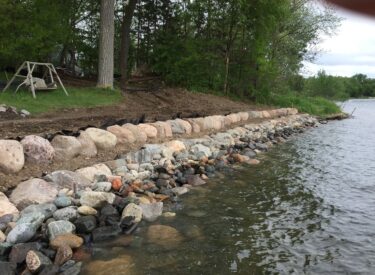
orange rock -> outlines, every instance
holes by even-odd
[[[155,199],[158,201],[163,201],[169,199],[169,196],[161,194],[155,194]]]
[[[246,162],[250,160],[250,158],[246,156],[238,154],[234,154],[232,155],[233,159],[237,162],[241,162],[240,163]]]
[[[122,182],[121,179],[116,178],[116,180],[115,178],[112,182],[112,189],[116,191],[119,191],[120,190],[122,186]]]
[[[62,246],[66,245],[70,247],[71,248],[78,248],[82,246],[83,244],[83,239],[80,237],[71,233],[67,233],[67,234],[60,235],[55,238],[52,241],[51,239],[50,245],[52,248],[57,249]]]

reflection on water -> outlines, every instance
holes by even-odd
[[[355,118],[336,122],[311,130],[284,144],[275,148],[263,157],[261,166],[239,168],[222,178],[215,179],[208,185],[192,192],[185,196],[178,208],[176,218],[161,218],[157,223],[171,226],[177,229],[181,235],[173,249],[153,243],[148,237],[146,226],[136,235],[130,247],[122,248],[95,248],[95,258],[103,260],[111,260],[110,274],[226,274],[231,273],[246,274],[281,273],[302,274],[326,273],[336,274],[349,273],[374,274],[375,268],[375,100],[356,100],[347,103],[345,108],[350,112],[356,107]],[[93,261],[89,274],[100,274],[100,266],[108,268],[108,264]],[[121,264],[122,259],[126,259],[126,263]]]

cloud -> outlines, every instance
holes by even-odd
[[[366,74],[370,77],[375,77],[375,18],[371,18],[346,11],[338,9],[336,14],[344,19],[335,36],[329,37],[324,37],[320,46],[322,52],[313,63],[305,62],[305,68],[301,71],[305,75],[314,75],[318,71],[323,69],[328,73],[334,75],[351,76],[357,73],[361,73]]]

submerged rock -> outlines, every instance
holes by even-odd
[[[142,215],[143,219],[149,222],[154,222],[158,217],[162,215],[163,207],[163,203],[161,202],[156,202],[158,203],[144,204],[140,204],[139,206],[142,210]]]
[[[178,246],[184,239],[182,235],[174,228],[169,226],[163,225],[152,225],[148,228],[147,233],[147,237],[149,242],[159,245],[165,248],[172,248]]]

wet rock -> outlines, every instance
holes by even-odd
[[[121,231],[120,227],[116,226],[103,226],[105,227],[101,227],[94,229],[92,233],[93,241],[96,242],[111,239],[117,237],[120,233],[121,235]]]
[[[81,144],[81,148],[80,155],[87,157],[93,157],[97,155],[97,148],[94,142],[86,132],[82,131],[81,130],[80,134],[77,139],[80,143]]]
[[[252,158],[256,157],[256,153],[251,149],[247,148],[249,149],[245,149],[242,154],[250,158]]]
[[[25,160],[24,157],[24,153],[23,148],[20,142],[13,140],[0,140],[0,172],[2,172],[6,174],[17,173],[23,168]]]
[[[149,242],[156,244],[165,248],[173,248],[178,246],[183,240],[183,238],[181,234],[174,228],[169,226],[163,225],[152,225],[148,228],[147,233],[147,237]]]
[[[0,218],[7,215],[17,216],[19,215],[19,211],[18,210],[14,204],[10,202],[8,198],[4,193],[0,192]],[[1,219],[0,222],[1,224]]]
[[[123,128],[127,130],[132,132],[134,137],[137,142],[142,144],[146,143],[147,139],[147,134],[135,125],[131,124],[127,123],[129,124],[126,124],[122,125]]]
[[[218,146],[222,146],[226,147],[226,148],[234,145],[235,143],[235,142],[232,136],[228,133],[218,133],[211,136],[212,138]]]
[[[186,176],[187,184],[194,186],[198,186],[206,184],[207,183],[203,180],[201,178],[199,175],[188,175]]]
[[[83,168],[76,170],[76,174],[77,173],[83,176],[89,180],[89,181],[94,182],[95,176],[105,175],[106,176],[112,176],[112,173],[110,169],[104,164],[97,164],[90,167]]]
[[[55,154],[55,150],[54,149],[48,140],[38,136],[34,135],[28,135],[30,136],[26,136],[21,142],[27,162],[28,161],[39,164],[40,163],[50,163],[53,159]]]
[[[172,218],[176,216],[176,213],[172,212],[165,212],[165,214],[164,212],[162,216],[168,218]]]
[[[55,183],[60,189],[65,188],[67,188],[73,190],[81,190],[92,186],[92,182],[85,177],[75,172],[64,170],[60,170],[51,173],[44,177],[46,181]]]
[[[256,143],[255,145],[258,150],[264,151],[268,151],[268,146],[264,144],[260,143]]]
[[[57,207],[52,203],[43,203],[45,204],[31,205],[30,205],[22,210],[20,214],[21,214],[21,217],[31,215],[34,213],[39,213],[43,215],[45,220],[46,219],[51,218],[53,214],[57,209]]]
[[[81,205],[84,206],[84,205],[89,206],[95,208],[99,208],[105,204],[107,203],[111,204],[113,203],[115,199],[115,195],[113,193],[97,192],[91,191],[87,191],[82,193],[80,200]]]
[[[97,210],[91,207],[84,205],[85,206],[80,206],[78,209],[78,213],[82,215],[86,215],[87,216],[91,215],[95,215],[97,214]]]
[[[31,250],[27,253],[26,258],[26,263],[27,267],[32,273],[36,273],[42,270],[43,268],[52,264],[51,260],[46,256],[42,254],[42,253],[38,251]]]
[[[69,233],[61,235],[60,235],[50,241],[50,245],[53,249],[57,249],[62,246],[66,245],[73,249],[75,249],[81,247],[83,244],[83,239],[80,237],[76,235]]]
[[[60,266],[62,265],[72,258],[73,254],[72,248],[70,246],[66,245],[62,245],[58,247],[54,262],[54,264]]]
[[[43,268],[42,271],[39,272],[39,275],[55,275],[59,273],[59,267],[55,265],[51,264],[52,265],[49,265]]]
[[[109,182],[99,182],[95,184],[94,189],[95,191],[102,192],[109,192],[111,190],[112,186],[113,185]]]
[[[84,272],[88,274],[104,275],[113,274],[133,274],[137,273],[136,265],[131,256],[127,255],[121,255],[113,259],[107,261],[99,260],[91,261],[88,265],[84,267]]]
[[[142,219],[142,213],[143,215],[142,209],[141,207],[133,203],[131,203],[127,205],[123,211],[121,218],[122,219],[124,219],[128,217],[133,217],[134,219],[134,223],[139,223]]]
[[[107,131],[101,129],[95,128],[89,128],[85,130],[85,131],[94,142],[97,148],[103,150],[111,149],[115,147],[117,143],[117,137],[113,134]]]
[[[15,204],[18,209],[23,209],[32,204],[41,204],[50,202],[54,201],[54,200],[58,193],[56,186],[45,181],[41,179],[35,178],[27,181],[21,182],[11,194],[10,201]]]
[[[64,208],[58,210],[54,212],[53,217],[55,220],[60,221],[58,220],[72,221],[76,220],[78,217],[78,212],[76,207],[72,206]]]
[[[16,274],[16,265],[13,263],[0,261],[0,267],[1,275],[12,275]]]
[[[251,159],[247,156],[246,156],[239,154],[233,154],[232,156],[235,161],[241,163],[249,161]]]
[[[158,131],[157,130],[154,126],[147,124],[139,124],[137,127],[146,134],[148,138],[156,138],[157,136]]]
[[[161,202],[156,202],[158,203],[144,204],[141,203],[139,206],[142,210],[142,215],[143,219],[149,222],[154,222],[158,217],[162,215],[163,207],[163,203]]]
[[[66,136],[58,135],[53,138],[53,139],[51,143],[55,151],[55,159],[61,161],[66,161],[70,160],[79,155],[79,154],[81,150],[81,144],[76,138],[71,136]]]
[[[69,233],[72,233],[76,230],[75,225],[68,221],[61,220],[59,221],[54,221],[49,223],[48,226],[48,233],[50,240],[52,240],[56,238],[57,236],[62,235]]]
[[[60,196],[55,199],[54,204],[59,208],[64,208],[72,205],[72,199],[70,197],[64,196]]]
[[[67,269],[61,273],[59,274],[62,275],[79,275],[81,271],[82,265],[82,264],[83,263],[79,262],[75,264],[71,267]]]
[[[75,224],[77,233],[82,234],[88,234],[92,232],[97,226],[97,221],[95,217],[93,216],[82,216],[77,219],[74,224]]]
[[[180,196],[185,194],[189,192],[189,189],[185,187],[176,187],[170,190],[175,194],[175,195]]]
[[[125,128],[118,125],[114,125],[107,128],[107,131],[111,132],[113,134],[117,137],[117,140],[118,144],[132,144],[136,142],[136,139],[134,135],[130,130]]]
[[[24,262],[26,258],[27,253],[31,250],[36,251],[40,251],[40,250],[42,247],[40,243],[34,242],[30,242],[32,243],[23,243],[17,244],[13,246],[9,255],[9,261],[12,263],[16,264],[20,264]]]
[[[247,163],[251,165],[256,165],[260,164],[260,161],[255,159],[251,159],[246,162]]]

